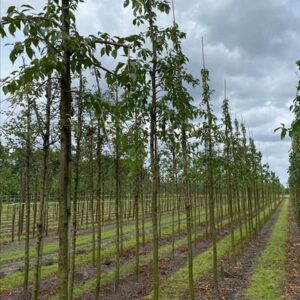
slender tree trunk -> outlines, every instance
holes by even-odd
[[[188,160],[187,162],[188,156],[187,144],[186,131],[186,125],[183,125],[181,130],[182,136],[182,153],[184,162],[183,177],[183,183],[185,199],[186,220],[187,224],[187,233],[188,255],[188,259],[189,281],[189,294],[191,300],[195,299],[194,283],[193,274],[193,260],[192,237],[191,214],[191,202],[190,183],[188,177],[189,176],[188,171]]]
[[[60,300],[65,300],[69,299],[68,290],[69,264],[69,233],[70,211],[70,182],[71,140],[71,114],[72,116],[71,80],[70,59],[71,55],[68,44],[68,38],[70,34],[70,0],[62,0],[62,13],[61,17],[62,27],[62,66],[60,88],[61,89],[60,110],[60,141],[61,145],[60,156],[60,185],[59,208],[59,246],[58,269],[58,287]]]
[[[16,211],[17,207],[16,204],[13,204],[12,219],[12,230],[11,241],[14,242],[14,238],[15,226],[15,219]]]
[[[38,177],[36,173],[35,175],[35,181],[34,188],[35,186],[34,199],[33,212],[33,216],[32,233],[32,238],[35,238],[36,226],[37,209],[37,205],[38,191]]]
[[[96,281],[95,300],[99,299],[100,292],[101,278],[101,274],[102,270],[101,265],[101,245],[102,223],[101,212],[102,204],[101,206],[102,198],[102,189],[101,191],[102,184],[101,180],[102,180],[102,163],[101,155],[102,143],[102,139],[100,131],[100,122],[98,119],[97,134],[97,165],[98,169],[97,184],[97,199],[98,203],[97,207],[98,211],[97,230],[97,264],[96,262],[97,270]]]
[[[159,259],[158,254],[159,241],[158,240],[158,202],[158,183],[159,179],[158,170],[158,164],[157,141],[157,114],[156,91],[156,67],[157,63],[156,54],[156,49],[153,43],[153,61],[151,78],[152,82],[152,101],[150,117],[150,147],[151,161],[152,183],[152,192],[151,209],[151,213],[153,229],[153,280],[154,300],[159,299],[159,282],[158,259]]]
[[[158,227],[158,196],[159,180],[158,157],[158,153],[157,144],[158,140],[157,133],[157,84],[156,80],[157,72],[157,53],[156,38],[154,30],[154,21],[152,17],[150,17],[149,21],[150,33],[150,37],[152,45],[152,66],[150,74],[151,80],[151,90],[152,94],[151,97],[150,124],[150,149],[151,171],[152,186],[151,207],[152,228],[153,240],[153,275],[153,300],[159,300],[159,269],[158,265],[159,261],[158,248],[159,248]],[[150,15],[152,14],[151,4],[148,3],[148,11]]]
[[[134,202],[135,208],[135,225],[136,237],[135,260],[135,269],[136,281],[138,281],[139,269],[139,253],[140,249],[139,232],[139,214],[140,186],[140,169],[139,166],[135,172],[135,177],[134,175],[135,180],[134,184],[135,188],[134,198],[135,204]]]
[[[89,180],[90,200],[90,208],[91,216],[92,236],[92,261],[94,266],[95,266],[96,258],[96,252],[95,245],[96,241],[95,238],[95,234],[94,209],[94,140],[93,142],[94,130],[92,116],[91,117],[91,125],[89,135],[89,168],[90,172],[89,175]]]
[[[25,174],[25,191],[26,201],[25,205],[26,215],[25,240],[25,250],[24,283],[24,298],[27,299],[29,298],[28,284],[29,276],[29,250],[30,228],[30,204],[31,200],[30,189],[30,176],[31,154],[32,151],[31,146],[31,107],[30,100],[31,99],[27,98],[28,102],[27,113],[27,122],[26,145],[26,151]]]
[[[21,187],[22,187],[20,203],[19,217],[18,230],[18,238],[19,242],[22,234],[23,234],[24,216],[24,208],[26,201],[26,184],[25,180],[26,180],[25,172],[24,171],[25,169],[22,165],[21,172]]]
[[[2,203],[3,201],[1,195],[0,198],[0,232],[2,232],[1,226],[2,228],[1,224],[2,226],[2,211],[3,213],[2,207]],[[1,146],[1,139],[0,141],[0,148]],[[7,209],[8,211],[8,208]]]
[[[172,254],[174,257],[175,249],[175,223],[174,225],[175,217],[175,205],[178,209],[179,196],[178,185],[177,167],[177,163],[175,151],[175,143],[176,142],[172,141],[171,148],[172,160],[173,182],[175,185],[175,195],[176,193],[175,204],[173,201],[175,200],[171,198],[173,206],[172,209]],[[178,231],[179,233],[180,231],[180,227]]]
[[[246,236],[249,237],[250,235],[250,227],[248,227],[247,215],[246,204],[246,195],[244,186],[243,184],[242,191],[242,202],[243,218],[243,223],[245,224],[245,228]]]
[[[144,194],[145,196],[143,181],[143,167],[142,165],[141,176],[141,180],[140,184],[141,184],[141,201],[142,219],[142,241],[143,249],[145,246],[145,214],[145,199]]]
[[[228,203],[229,215],[230,227],[231,243],[231,247],[233,252],[235,247],[234,236],[234,227],[233,208],[233,196],[232,181],[232,177],[230,173],[228,171],[227,173],[227,191]]]
[[[77,229],[77,217],[78,197],[80,181],[79,170],[79,165],[81,156],[82,124],[83,105],[82,101],[83,93],[83,80],[81,72],[80,73],[79,92],[77,100],[77,110],[78,108],[77,117],[77,122],[78,130],[76,138],[76,145],[74,165],[74,194],[72,212],[72,230],[73,228],[72,237],[72,241],[70,255],[70,264],[69,287],[69,293],[71,300],[73,297],[73,287],[74,283],[75,263],[76,245]]]
[[[138,281],[139,269],[139,260],[140,242],[139,221],[139,209],[141,184],[142,162],[139,146],[139,130],[140,124],[137,111],[135,113],[135,147],[136,155],[137,161],[136,159],[136,164],[134,167],[134,180],[133,184],[135,188],[134,189],[134,200],[135,214],[134,212],[135,218],[135,223],[136,239],[135,268],[136,281]]]
[[[214,289],[215,297],[218,298],[218,277],[217,256],[217,245],[216,238],[215,217],[215,209],[214,188],[214,180],[213,167],[211,162],[209,163],[208,176],[209,184],[208,188],[209,204],[209,211],[210,233],[212,242],[213,252],[213,269],[214,285]],[[208,148],[209,154],[209,160],[211,161],[213,153],[212,147],[212,143],[213,142],[209,141],[209,150]]]
[[[120,137],[119,135],[120,131],[119,116],[118,109],[119,111],[118,98],[118,92],[116,87],[116,121],[115,125],[116,129],[115,146],[115,180],[116,188],[115,207],[116,229],[116,255],[115,278],[115,290],[118,290],[120,273],[120,254],[121,250],[120,243],[120,224],[121,226],[120,219],[120,206],[122,205],[120,202],[120,153],[119,149]]]
[[[240,198],[240,192],[237,180],[236,181],[236,188],[235,192],[236,198],[238,209],[238,218],[240,234],[240,240],[242,241],[243,234],[242,229],[241,211]]]
[[[43,161],[42,189],[41,194],[39,210],[39,214],[37,226],[37,235],[36,258],[36,265],[34,282],[33,299],[38,300],[40,292],[41,269],[43,250],[43,246],[45,230],[46,218],[46,212],[48,189],[48,169],[49,155],[50,133],[50,125],[51,105],[52,101],[51,90],[51,79],[49,77],[47,87],[47,93],[46,116],[45,131],[43,137],[43,153],[44,151]]]

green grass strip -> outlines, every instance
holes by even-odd
[[[187,263],[184,267],[180,268],[177,272],[173,273],[170,277],[161,284],[160,291],[160,299],[179,299],[188,289],[188,267]],[[213,260],[213,251],[212,246],[210,248],[199,255],[194,257],[193,262],[194,263],[193,268],[194,281],[196,282],[198,280],[202,277],[206,275],[212,270]],[[225,253],[231,249],[231,237],[229,233],[228,235],[217,243],[217,258],[220,259],[225,255]],[[234,230],[234,235],[235,243],[239,242],[241,238],[239,228]],[[144,298],[146,299],[152,299],[152,293]],[[243,225],[243,234],[242,239],[245,235],[245,231],[244,229],[245,225]],[[264,215],[261,211],[260,216]],[[265,209],[268,211],[268,208]]]
[[[251,278],[250,284],[246,291],[246,299],[282,299],[284,291],[283,284],[286,278],[285,264],[286,258],[286,245],[288,237],[288,201],[286,200],[280,214],[277,222],[275,225],[266,247],[262,253],[257,265]]]
[[[85,294],[94,290],[95,288],[96,280],[97,279],[93,278],[88,280],[83,284],[76,284],[76,287],[74,289],[74,298],[78,298]],[[120,276],[124,276],[129,274],[135,270],[135,262],[131,261],[120,265]],[[102,274],[101,281],[101,286],[108,284],[113,282],[114,278],[115,271],[114,269]],[[165,245],[160,247],[159,248],[159,256],[162,257],[172,252],[172,245],[173,244],[169,243]],[[140,256],[140,266],[150,262],[153,258],[153,254],[152,249],[148,254]],[[174,245],[175,249],[186,245],[187,241],[186,236],[185,237],[175,240]],[[204,235],[206,231],[202,230],[196,233],[196,237],[195,235],[191,236],[193,241]],[[49,298],[52,300],[57,300],[59,296],[55,295]],[[229,220],[223,220],[223,226],[227,224]],[[186,224],[181,225],[185,228]],[[171,228],[167,229],[171,231]],[[152,234],[151,237],[152,240]]]
[[[22,284],[24,273],[23,271],[18,271],[1,279],[0,292],[5,290],[9,290],[15,288],[16,288]],[[47,266],[42,266],[41,277],[43,279],[47,278],[58,272],[58,266],[56,262],[55,264]],[[87,253],[89,254],[76,255],[75,260],[75,264],[77,267],[84,264],[90,263],[92,260],[92,252]],[[102,255],[103,259],[115,255],[115,244],[107,245],[102,251]],[[135,247],[135,234],[129,239],[124,241],[123,246],[125,250]],[[172,228],[173,227],[170,226],[162,228],[161,233],[162,238],[169,237],[172,233]],[[145,234],[145,242],[148,242],[152,240],[152,235],[152,233]],[[29,280],[32,281],[34,276],[33,270],[30,270],[29,275]],[[186,222],[182,222],[181,227],[181,231],[186,229]],[[171,218],[167,217],[162,220],[161,224],[166,223]],[[150,226],[148,227],[153,227],[150,221]],[[177,232],[176,228],[174,232]],[[134,229],[134,225],[129,225],[133,226]],[[180,221],[184,221],[183,219]]]
[[[0,262],[3,262],[7,260],[18,260],[24,258],[24,248],[16,250],[10,250],[0,254]],[[46,254],[58,252],[59,246],[58,241],[54,241],[45,245],[43,250],[43,254]],[[76,247],[92,242],[92,233],[82,235],[78,235],[76,241]],[[117,234],[115,228],[114,229],[108,230],[102,232],[102,239],[105,239],[113,237]],[[135,230],[135,224],[130,224],[123,227],[123,233],[125,234]],[[161,225],[172,222],[172,218],[169,214],[162,217]],[[36,256],[36,246],[31,246],[29,252],[29,256]],[[148,229],[152,228],[152,221],[150,220],[144,223],[145,229]],[[181,213],[181,221],[184,221],[185,215],[184,213]],[[175,217],[175,222],[177,219]]]

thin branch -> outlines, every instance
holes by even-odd
[[[33,108],[37,119],[37,123],[39,131],[41,135],[44,135],[44,131],[43,128],[45,125],[45,123],[42,118],[38,110],[35,100],[32,100]]]
[[[106,72],[111,74],[113,75],[116,74],[102,66],[96,66],[98,67]]]
[[[173,20],[173,25],[175,28],[176,22],[175,13],[174,0],[171,1],[172,6]]]
[[[96,68],[97,67],[94,67],[95,79],[96,79],[97,89],[99,95],[101,98],[101,91],[99,79],[98,74]],[[108,135],[105,128],[105,122],[102,111],[101,110],[100,117],[103,123],[103,129],[105,137],[108,139]]]
[[[93,41],[96,43],[110,45],[118,47],[128,48],[131,49],[132,47],[131,45],[121,44],[123,43],[118,43],[111,41],[101,39],[97,38],[96,37]]]
[[[61,25],[52,19],[38,16],[28,16],[24,17],[21,17],[11,18],[8,20],[2,20],[0,21],[0,25],[4,26],[5,25],[9,24],[16,20],[25,21],[30,21],[34,20],[41,21],[48,21],[52,23],[58,27],[61,28]]]
[[[205,69],[205,64],[204,49],[204,43],[203,36],[201,37],[202,51],[202,55],[203,69]]]

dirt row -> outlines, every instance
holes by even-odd
[[[278,217],[279,209],[268,219],[268,220],[256,237],[250,241],[244,242],[236,256],[231,252],[227,252],[222,261],[223,269],[220,280],[219,289],[221,299],[244,299],[244,293],[257,263],[262,252],[266,246],[274,225]],[[121,277],[120,283],[118,291],[115,291],[113,283],[101,287],[101,293],[100,298],[106,300],[111,299],[115,300],[124,299],[141,299],[146,295],[150,293],[152,289],[152,264],[149,260],[149,263],[142,265],[139,272],[139,279],[137,283],[134,273]],[[288,276],[286,286],[285,299],[300,299],[300,238],[292,210],[290,207],[289,216],[289,238],[287,248],[287,258],[286,267]],[[187,246],[177,247],[174,257],[171,252],[160,258],[159,264],[160,272],[160,279],[162,282],[187,263]],[[211,275],[207,275],[195,284],[197,299],[212,299],[212,291],[213,283]],[[75,276],[75,285],[84,283],[95,276],[95,268],[90,264],[78,267]],[[46,299],[57,292],[56,279],[56,275],[43,281],[41,299]],[[210,245],[210,240],[205,236],[201,236],[195,244],[194,255],[198,255],[205,251]],[[122,256],[122,263],[133,262],[134,254],[134,249],[128,249]],[[112,260],[103,263],[103,273],[110,271],[114,268],[114,262]],[[11,295],[7,295],[4,299],[21,299],[21,290],[15,290]],[[226,225],[218,234],[219,240],[230,233]],[[152,246],[149,241],[144,249],[141,249],[141,255],[150,253]],[[80,297],[79,299],[94,299],[94,293],[92,291]],[[161,241],[161,245],[165,245],[171,242],[171,238],[167,237]],[[176,238],[184,237],[186,231],[176,235]],[[188,299],[188,295],[184,295],[182,299]],[[203,229],[200,224],[198,230]]]
[[[285,299],[300,299],[300,233],[296,223],[295,217],[291,207],[290,206],[289,213],[289,234],[287,248],[287,252],[286,271],[288,276],[286,285],[285,290]]]
[[[134,274],[122,277],[121,280],[118,291],[114,291],[114,285],[112,284],[107,285],[102,288],[100,298],[107,300],[111,299],[115,300],[124,299],[141,299],[152,291],[152,263],[150,262],[141,267],[139,274],[139,281],[137,282]],[[185,265],[187,260],[187,247],[185,246],[177,249],[173,258],[171,253],[160,258],[159,262],[160,280],[162,282],[175,272]],[[195,242],[194,256],[201,254],[211,246],[210,239],[204,236]],[[229,226],[225,226],[218,234],[217,240],[220,240],[224,237],[229,234]],[[270,231],[277,218],[278,212],[268,220]],[[91,292],[82,296],[77,299],[94,299],[94,294]],[[202,294],[200,299],[203,299]]]
[[[243,245],[242,250],[238,256],[234,256],[232,252],[227,253],[223,260],[223,275],[220,281],[219,288],[220,299],[241,300],[245,299],[244,293],[248,286],[251,278],[261,254],[266,246],[274,225],[278,217],[278,210],[267,222],[258,235],[252,240]],[[285,291],[284,299],[295,300],[300,300],[300,235],[291,206],[289,204],[289,217],[288,221],[289,227],[289,233],[287,246],[286,269],[287,277],[284,283]],[[212,299],[213,281],[211,274],[198,282],[196,288],[196,294],[200,296],[201,294],[201,299]],[[187,295],[184,299],[188,299]]]
[[[80,282],[85,281],[95,276],[95,268],[92,263],[88,263],[88,264],[76,267],[75,284]],[[42,280],[41,293],[41,299],[47,298],[50,295],[54,295],[57,291],[57,279],[56,274],[46,279]],[[22,287],[16,289],[2,293],[0,296],[1,299],[21,299],[22,291]],[[124,252],[121,259],[121,263],[125,263],[129,261],[133,258],[134,254],[134,247],[125,251]],[[103,271],[106,272],[110,271],[114,266],[114,262],[113,259],[109,261],[104,261],[103,266]],[[144,249],[141,245],[141,255],[146,254],[150,252],[152,248],[152,242],[150,241],[146,243]],[[161,239],[160,244],[163,245],[171,243],[171,236]],[[182,230],[181,232],[175,232],[175,238],[180,238],[186,235],[186,231]],[[201,230],[204,231],[204,224],[202,223],[197,225],[197,230]],[[102,241],[108,244],[114,241],[114,238],[110,238]],[[171,222],[168,222],[162,226],[164,227],[171,226]],[[134,231],[127,234],[133,235]],[[13,264],[19,262],[11,262],[13,266]],[[177,229],[177,223],[175,220],[176,227]],[[151,228],[146,230],[148,232]]]
[[[24,267],[24,261],[21,259],[17,260],[9,261],[1,261],[1,272],[2,276],[6,276],[18,271],[23,271]],[[43,254],[43,260],[42,265],[44,266],[51,265],[57,262],[57,251],[46,253]],[[93,245],[92,241],[76,246],[76,254],[82,254],[87,252]],[[112,237],[103,239],[102,242],[103,247],[112,243],[116,240],[114,236]],[[124,241],[132,237],[135,233],[134,228],[133,230],[123,234]],[[77,237],[92,234],[92,229],[88,229],[90,230],[86,230],[78,232]],[[104,231],[112,230],[115,226],[115,224],[105,225],[103,232]],[[55,242],[57,239],[57,237],[50,238],[50,236],[45,244]],[[34,265],[35,261],[35,257],[31,255],[30,260],[30,265]],[[162,229],[163,228],[170,226],[171,222],[169,222],[162,225]],[[149,228],[145,228],[145,234],[149,233],[153,229]],[[125,226],[133,223],[129,222],[123,225]],[[169,218],[169,215],[164,216]],[[175,223],[177,226],[177,219]],[[149,221],[149,219],[146,220]],[[15,250],[17,249],[12,249]]]
[[[244,299],[244,292],[248,285],[249,279],[250,279],[261,254],[265,247],[272,232],[273,227],[277,220],[281,206],[277,210],[267,221],[261,230],[254,239],[246,242],[239,249],[235,250],[241,254],[236,255],[231,251],[226,253],[226,254],[223,258],[222,264],[223,268],[219,284],[219,294],[221,299],[238,299],[236,300]],[[196,294],[201,295],[201,299],[212,299],[213,281],[212,274],[203,278],[196,284]]]

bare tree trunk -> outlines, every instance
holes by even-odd
[[[30,228],[30,204],[31,200],[30,189],[30,176],[31,154],[32,151],[31,146],[31,107],[30,100],[31,99],[27,98],[28,103],[27,112],[27,121],[26,144],[26,150],[25,173],[25,193],[26,201],[25,206],[26,216],[25,239],[25,255],[24,278],[24,298],[29,299],[28,283],[29,275],[29,250]]]
[[[159,245],[158,236],[158,220],[157,216],[158,210],[158,202],[157,204],[158,196],[158,192],[159,176],[158,165],[157,142],[157,118],[156,79],[155,80],[156,72],[156,63],[157,65],[156,56],[156,50],[154,45],[153,50],[155,55],[153,55],[152,77],[152,101],[150,117],[150,145],[151,161],[152,183],[152,190],[151,211],[153,230],[153,280],[154,296],[154,300],[159,299],[159,283],[158,260],[158,249]]]
[[[61,18],[62,26],[62,63],[63,67],[61,73],[61,78],[60,87],[61,91],[60,110],[60,141],[61,145],[60,156],[60,185],[59,208],[59,246],[58,269],[58,281],[59,297],[61,300],[65,300],[69,299],[68,290],[69,264],[69,233],[70,211],[70,182],[71,176],[70,172],[71,152],[71,114],[72,116],[71,80],[70,59],[71,55],[68,44],[68,38],[70,34],[70,0],[62,0],[62,14]]]
[[[187,144],[186,131],[186,125],[184,124],[181,129],[182,139],[182,153],[184,162],[183,173],[183,183],[185,199],[186,220],[187,224],[187,232],[188,254],[188,259],[189,281],[189,294],[191,300],[195,299],[194,283],[193,274],[193,258],[192,239],[191,208],[191,200],[190,183],[188,177],[188,160],[187,162],[188,156]]]
[[[95,233],[94,212],[94,150],[93,152],[94,148],[93,136],[94,136],[93,118],[91,115],[91,121],[90,119],[91,125],[89,135],[89,168],[90,172],[89,177],[89,187],[91,195],[90,200],[91,221],[92,231],[92,260],[94,267],[95,265],[96,256],[95,241]]]
[[[158,250],[159,246],[158,229],[158,199],[159,177],[158,161],[157,136],[157,84],[156,80],[157,72],[157,52],[156,39],[154,29],[154,21],[152,17],[149,17],[149,23],[150,37],[152,45],[152,68],[150,73],[151,79],[151,91],[152,93],[151,98],[150,125],[150,149],[151,169],[152,185],[151,208],[153,242],[153,299],[155,300],[159,300],[159,265],[158,267],[159,259]],[[152,13],[151,9],[151,4],[148,3],[148,11],[151,16]]]
[[[77,100],[77,106],[78,110],[77,115],[77,121],[78,131],[76,139],[76,145],[74,167],[74,194],[72,214],[72,228],[73,226],[72,242],[70,254],[71,255],[70,260],[70,266],[69,287],[69,293],[71,300],[73,297],[73,288],[74,282],[75,262],[76,244],[77,230],[77,217],[78,195],[80,182],[79,169],[79,165],[81,156],[82,124],[83,105],[82,101],[83,93],[83,79],[80,71],[79,94]]]
[[[209,204],[209,212],[210,232],[213,249],[213,266],[214,288],[214,293],[216,298],[218,298],[218,277],[217,256],[217,243],[216,238],[215,217],[215,207],[214,186],[214,176],[212,162],[211,163],[213,152],[212,147],[212,143],[213,142],[209,141],[208,152],[209,150],[209,159],[210,161],[208,169],[208,176],[209,184],[208,188]]]
[[[135,166],[134,173],[134,177],[133,175],[134,180],[133,184],[135,188],[134,189],[134,205],[135,209],[134,213],[135,217],[135,223],[136,239],[135,268],[136,281],[138,281],[139,267],[139,260],[140,242],[139,237],[140,239],[139,228],[139,210],[140,196],[141,184],[142,162],[141,155],[139,152],[139,132],[138,132],[140,125],[137,112],[135,112],[135,149],[137,157],[137,163]]]
[[[95,298],[96,300],[99,299],[100,292],[101,278],[101,271],[102,273],[101,264],[101,242],[102,226],[101,222],[102,222],[101,212],[102,204],[101,206],[102,194],[102,189],[101,191],[102,185],[101,181],[102,179],[102,171],[101,158],[102,140],[100,132],[100,122],[98,119],[97,134],[97,164],[98,168],[97,185],[97,198],[98,204],[97,208],[98,212],[97,235],[97,265],[96,263],[97,269],[96,281]]]
[[[36,264],[34,285],[33,296],[33,300],[38,300],[40,291],[41,268],[43,251],[43,244],[45,231],[46,217],[46,212],[48,189],[48,170],[50,134],[50,119],[52,98],[51,93],[51,79],[49,77],[47,87],[47,93],[46,116],[45,131],[43,135],[43,151],[44,153],[43,160],[42,188],[40,201],[39,214],[37,226],[37,235],[36,258]]]
[[[118,91],[116,86],[116,114],[115,119],[116,117],[116,121],[115,128],[116,126],[115,148],[115,178],[116,190],[115,207],[116,229],[116,255],[115,278],[115,290],[117,290],[118,289],[120,273],[120,250],[121,252],[120,245],[120,207],[123,203],[120,203],[120,157],[119,144],[120,140],[119,131],[120,124],[119,123],[119,115],[118,110],[119,112],[118,101]]]

